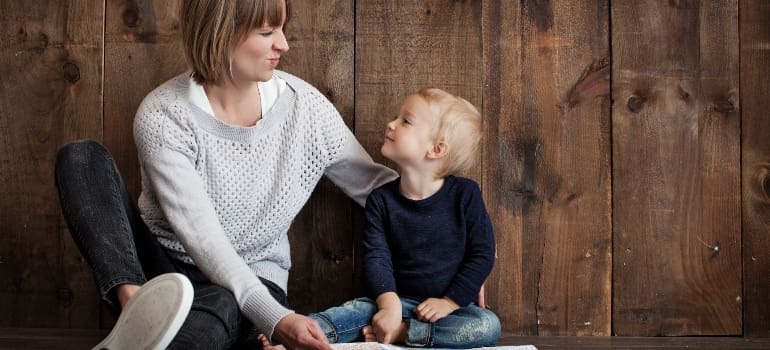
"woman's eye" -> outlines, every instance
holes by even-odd
[[[266,37],[272,35],[274,33],[274,29],[269,29],[271,30],[264,31],[259,34]]]

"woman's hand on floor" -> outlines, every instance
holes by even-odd
[[[331,348],[326,337],[317,322],[305,316],[298,314],[291,314],[284,317],[276,326],[274,330],[273,338],[289,350],[300,349],[331,350]]]

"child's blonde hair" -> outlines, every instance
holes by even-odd
[[[478,157],[482,132],[481,127],[481,116],[479,112],[471,103],[464,99],[437,88],[424,88],[415,93],[427,102],[438,107],[437,124],[437,141],[443,141],[447,146],[446,160],[436,176],[442,177],[459,174],[469,169],[475,165]]]

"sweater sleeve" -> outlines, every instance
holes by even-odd
[[[325,174],[332,182],[343,190],[346,194],[360,205],[364,205],[367,195],[374,189],[397,178],[398,174],[393,170],[379,163],[375,163],[369,155],[360,144],[352,133],[346,128],[346,136],[341,152],[334,162],[326,169]]]
[[[187,252],[193,259],[200,270],[213,282],[231,291],[234,295],[243,313],[262,332],[271,337],[277,323],[291,312],[274,299],[266,288],[237,253],[227,237],[202,180],[195,170],[196,149],[194,136],[185,123],[174,118],[162,108],[148,108],[144,103],[137,113],[134,125],[134,135],[143,171],[167,221]]]
[[[396,292],[396,285],[393,268],[391,252],[388,243],[386,233],[384,216],[387,214],[383,211],[382,203],[378,200],[376,192],[368,197],[365,207],[365,216],[366,220],[364,230],[362,255],[364,280],[367,296],[374,300],[383,293],[388,292]]]
[[[339,113],[330,101],[317,90],[312,90],[313,109],[318,121],[321,125],[320,130],[330,161],[325,170],[324,174],[347,195],[363,207],[369,193],[376,188],[397,178],[398,174],[393,170],[379,163],[375,163],[371,157],[361,145],[347,126]]]
[[[460,268],[447,289],[446,295],[461,306],[466,306],[474,301],[483,283],[493,268],[495,253],[495,241],[491,222],[484,204],[482,195],[478,186],[473,182],[465,210],[467,239],[465,256]]]

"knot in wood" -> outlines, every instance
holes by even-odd
[[[637,95],[633,95],[627,100],[627,105],[630,111],[634,113],[638,113],[642,108],[643,104],[645,103],[645,99],[642,97]]]
[[[64,77],[65,81],[69,82],[70,84],[74,84],[80,80],[80,73],[79,69],[77,65],[71,62],[65,62],[62,67]]]
[[[123,22],[126,26],[130,28],[134,28],[138,26],[140,18],[137,9],[132,7],[128,7],[122,14],[122,18]]]
[[[715,110],[720,113],[727,114],[731,113],[735,111],[735,107],[732,102],[728,100],[723,100],[725,101],[717,101],[714,106],[714,110]]]
[[[762,193],[764,197],[770,199],[770,176],[767,176],[767,173],[766,175],[762,180],[762,184],[760,188],[764,192]]]

